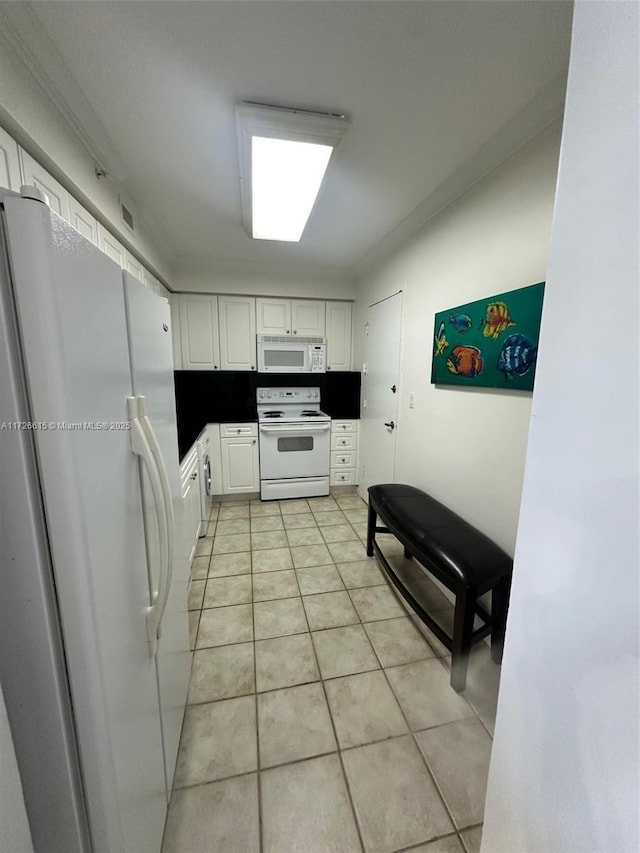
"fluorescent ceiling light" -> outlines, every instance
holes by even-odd
[[[318,193],[333,150],[346,130],[348,121],[342,116],[243,103],[236,110],[240,167],[243,222],[248,235],[255,239],[295,242],[300,240]]]

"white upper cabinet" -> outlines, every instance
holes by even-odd
[[[214,295],[181,295],[180,300],[180,321],[182,360],[182,369],[189,370],[211,370],[220,368],[220,354],[218,320],[218,297]]]
[[[326,306],[327,356],[327,370],[341,371],[349,371],[351,367],[352,325],[352,303],[340,301],[333,302],[329,301]]]
[[[72,226],[88,240],[97,246],[98,240],[97,221],[84,207],[71,196],[68,197],[69,209],[69,221]]]
[[[18,192],[22,183],[21,178],[18,151],[18,147],[15,141],[0,127],[0,188],[3,188]]]
[[[291,334],[291,301],[286,299],[269,298],[256,298],[257,332],[259,334],[283,336]]]
[[[157,280],[147,269],[143,267],[142,270],[142,281],[144,285],[154,292],[158,293],[159,284],[160,284]]]
[[[218,296],[221,370],[256,370],[256,301],[253,297],[235,296]]]
[[[290,335],[297,335],[315,337],[325,337],[325,302],[321,300],[295,300],[272,298],[256,298],[257,334],[285,336]]]
[[[324,337],[326,325],[325,322],[325,302],[320,300],[292,300],[291,307],[291,312],[292,334],[310,337]]]
[[[98,246],[105,254],[113,260],[122,268],[126,268],[126,252],[124,248],[112,234],[104,228],[101,223],[98,223]]]
[[[47,195],[50,207],[64,219],[68,222],[70,221],[68,195],[67,191],[23,149],[19,149],[24,184],[35,187]]]
[[[168,297],[170,306],[173,358],[174,371],[182,369],[182,352],[181,339],[180,316],[180,297],[176,294],[169,294]]]
[[[127,251],[125,249],[125,269],[132,275],[140,281],[144,283],[144,272],[142,264],[132,255]]]

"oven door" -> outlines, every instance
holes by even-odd
[[[330,423],[319,423],[315,424],[297,424],[259,425],[260,455],[260,476],[262,480],[322,476],[328,475],[330,471]]]

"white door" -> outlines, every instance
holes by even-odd
[[[278,336],[291,334],[291,300],[272,298],[274,299],[265,299],[259,298],[256,301],[257,317],[257,334],[278,335]]]
[[[86,238],[95,245],[98,246],[97,220],[71,196],[69,196],[69,223]]]
[[[123,273],[133,392],[145,397],[148,415],[160,446],[172,498],[174,518],[174,555],[172,565],[172,580],[161,626],[161,633],[156,656],[168,795],[171,789],[186,699],[190,665],[187,601],[189,570],[180,543],[180,532],[183,527],[183,505],[181,492],[172,357],[170,306],[128,273]],[[157,590],[157,534],[155,526],[148,523],[154,517],[153,500],[148,482],[143,479],[143,497],[146,511],[147,553],[151,556],[149,568],[152,588]],[[196,487],[196,498],[199,504],[199,495]]]
[[[49,206],[65,220],[69,221],[68,193],[47,171],[24,150],[20,148],[20,156],[24,181],[25,185],[34,186],[46,194],[49,201]]]
[[[360,480],[359,490],[365,499],[368,486],[379,483],[395,482],[395,455],[397,424],[399,372],[402,314],[402,293],[398,293],[371,306],[368,312],[368,333],[366,351],[367,372],[363,377],[363,405],[361,415],[361,455],[363,470]]]
[[[352,314],[352,303],[341,301],[332,302],[328,301],[326,306],[327,366],[327,370],[340,371],[351,371]]]
[[[255,298],[251,297],[231,296],[218,296],[220,337],[221,365],[221,370],[256,370],[256,311]]]
[[[127,251],[125,251],[125,269],[139,281],[144,283],[144,273],[142,265],[136,258]]]
[[[126,262],[125,258],[126,256],[125,250],[121,243],[100,223],[98,223],[98,245],[102,252],[103,252],[123,269],[125,268]]]
[[[185,295],[180,297],[180,314],[182,358],[182,369],[189,370],[205,370],[220,369],[220,357],[217,295]]]
[[[21,183],[20,170],[18,155],[18,147],[15,141],[0,127],[0,188],[4,188],[19,192]]]
[[[253,437],[226,439],[221,440],[223,493],[254,492],[259,491],[259,479],[257,439]]]
[[[166,804],[156,669],[146,638],[145,614],[149,601],[139,477],[128,429],[34,430],[58,605],[60,610],[87,803],[95,852],[157,853],[160,848]],[[122,425],[127,423],[127,397],[131,395],[131,374],[121,270],[76,231],[58,219],[41,203],[8,197],[4,202],[9,245],[33,421]],[[56,778],[43,763],[41,779]]]
[[[292,332],[295,335],[311,337],[325,337],[325,302],[321,300],[293,300],[291,312]]]

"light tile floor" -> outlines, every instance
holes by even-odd
[[[189,595],[193,665],[182,737],[162,853],[394,853],[407,850],[424,853],[478,853],[480,846],[485,792],[500,672],[482,642],[471,655],[467,689],[459,696],[448,686],[450,654],[401,604],[373,559],[367,559],[362,540],[366,532],[366,506],[357,495],[343,493],[331,497],[277,502],[233,502],[213,506],[206,535],[198,544]],[[433,583],[429,599],[445,624],[451,614],[451,605]],[[393,560],[405,560],[395,538],[383,537],[385,554]]]

